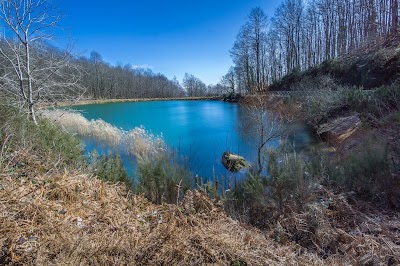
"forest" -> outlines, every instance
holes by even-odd
[[[390,0],[317,0],[306,1],[298,0],[283,0],[272,18],[268,18],[262,8],[254,8],[248,15],[246,24],[242,27],[230,52],[234,63],[232,67],[224,77],[225,82],[235,87],[236,91],[242,93],[267,90],[270,85],[282,79],[285,75],[306,70],[327,61],[349,54],[365,46],[372,46],[392,36],[397,35],[398,27],[398,1]]]

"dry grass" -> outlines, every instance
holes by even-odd
[[[400,226],[399,213],[395,212],[385,212],[381,210],[373,209],[372,205],[359,202],[352,205],[348,203],[348,197],[352,198],[351,194],[335,195],[325,190],[321,195],[321,200],[308,204],[304,212],[299,214],[292,213],[281,219],[279,223],[286,230],[278,232],[274,231],[276,238],[278,233],[278,239],[282,245],[289,239],[295,239],[297,243],[311,251],[312,250],[322,258],[326,258],[326,262],[338,263],[344,265],[400,265]]]
[[[399,217],[380,215],[364,217],[357,212],[342,198],[332,198],[332,208],[325,209],[315,205],[306,214],[292,216],[281,221],[284,227],[294,229],[291,233],[282,233],[279,228],[269,235],[231,219],[202,193],[197,191],[189,191],[180,205],[153,205],[140,196],[131,195],[124,186],[107,183],[89,176],[66,172],[62,175],[47,177],[37,177],[34,182],[28,179],[1,176],[0,184],[0,265],[11,265],[396,265],[399,261],[399,246],[393,243],[399,240]],[[303,247],[307,242],[315,244],[315,252],[310,253]],[[329,252],[328,248],[340,250],[324,260],[320,257]],[[299,239],[299,246],[286,239],[296,234]],[[350,232],[345,228],[355,228]]]
[[[122,184],[113,184],[76,172],[69,172],[35,171],[43,164],[28,151],[23,155],[29,158],[25,167],[13,173],[0,170],[0,265],[398,265],[400,261],[400,213],[385,213],[380,210],[371,209],[371,205],[349,204],[350,195],[337,196],[327,191],[322,191],[317,201],[310,203],[301,214],[288,212],[278,220],[275,230],[264,232],[229,218],[218,206],[219,202],[214,203],[201,192],[188,192],[180,205],[153,205],[140,196],[134,195]],[[92,132],[90,122],[77,116],[66,121],[77,119],[80,124],[74,126],[83,132]],[[144,129],[131,137],[138,140],[142,135],[149,136]],[[102,124],[102,132],[108,124]],[[145,144],[140,150],[146,151]],[[20,171],[31,173],[26,175]],[[81,126],[89,125],[86,129]]]
[[[275,229],[265,233],[231,219],[214,203],[201,192],[189,191],[180,205],[153,205],[140,196],[132,195],[124,185],[108,183],[87,175],[65,172],[64,174],[40,175],[25,178],[3,174],[0,178],[0,265],[211,265],[234,265],[240,262],[250,265],[398,265],[400,255],[400,218],[398,213],[387,213],[374,209],[369,205],[350,205],[345,195],[337,196],[326,191],[320,193],[321,200],[309,204],[303,214],[288,213],[280,219]]]
[[[45,110],[41,112],[42,115],[64,128],[67,131],[80,137],[89,137],[100,145],[107,146],[119,151],[133,156],[139,159],[146,159],[150,158],[159,152],[165,150],[165,143],[162,137],[156,136],[147,131],[142,127],[137,127],[130,131],[125,131],[110,124],[100,119],[96,120],[88,120],[79,113],[65,110],[56,109],[54,110]]]
[[[38,178],[34,183],[30,180],[10,178],[6,176],[0,178],[0,264],[25,265],[209,265],[245,265],[238,262],[250,265],[320,265],[324,262],[315,255],[306,253],[300,254],[300,248],[293,245],[279,246],[256,229],[245,227],[228,217],[205,196],[199,192],[188,192],[181,206],[169,205],[153,205],[140,196],[132,196],[122,185],[113,185],[88,176],[66,173],[48,178]]]

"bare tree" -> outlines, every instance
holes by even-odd
[[[94,73],[93,77],[95,80],[95,82],[93,82],[92,91],[93,97],[95,98],[99,98],[100,94],[100,67],[103,63],[103,61],[102,57],[99,52],[93,51],[92,51],[90,55],[90,60],[94,69]]]
[[[231,67],[228,72],[228,73],[223,76],[221,80],[221,83],[227,87],[229,88],[231,94],[234,95],[235,93],[236,75],[235,71],[233,67]]]
[[[249,35],[248,29],[246,25],[241,27],[241,28],[236,38],[236,40],[230,52],[232,58],[235,65],[235,71],[240,79],[239,82],[244,89],[242,90],[249,92],[253,91],[255,87],[255,83],[253,74],[254,72],[254,67],[251,61],[251,49],[250,45],[248,41]]]
[[[24,106],[28,106],[29,114],[34,123],[37,124],[34,106],[40,99],[45,98],[59,97],[63,95],[74,88],[79,87],[78,83],[80,72],[76,67],[70,64],[73,59],[69,51],[61,51],[45,43],[53,37],[50,32],[57,24],[61,17],[57,7],[53,4],[51,0],[4,0],[0,2],[0,20],[3,24],[4,28],[4,32],[1,36],[0,53],[5,64],[4,74],[1,78],[2,84],[1,89],[12,96]]]
[[[243,83],[249,93],[250,92],[260,91],[266,88],[266,82],[268,74],[264,71],[268,69],[265,53],[266,47],[267,27],[268,23],[267,16],[261,8],[257,7],[257,8],[252,9],[247,18],[246,24],[241,27],[239,34],[238,34],[234,45],[230,52],[233,60],[236,66],[236,71],[241,80],[237,83]]]
[[[191,74],[185,73],[183,80],[183,86],[186,90],[189,97],[194,97],[203,96],[206,94],[206,90],[207,90],[206,86],[202,81]]]
[[[280,33],[284,42],[284,47],[286,48],[283,52],[285,53],[286,67],[286,73],[289,73],[295,69],[300,67],[300,59],[301,55],[300,48],[301,42],[300,44],[301,22],[301,18],[303,14],[303,5],[301,0],[286,0],[277,8],[274,20],[274,25]]]
[[[246,138],[250,138],[252,143],[257,147],[257,170],[259,174],[264,170],[264,164],[263,157],[266,151],[267,144],[274,139],[280,137],[282,133],[282,118],[273,110],[274,106],[273,102],[267,100],[267,96],[258,94],[251,95],[251,102],[245,104],[244,109],[245,109],[246,117],[242,121],[240,127],[240,132],[242,132]]]
[[[251,11],[248,18],[247,26],[249,33],[249,37],[250,45],[255,61],[255,70],[256,82],[257,90],[260,91],[264,89],[264,85],[262,81],[263,79],[263,74],[262,70],[263,68],[262,61],[263,53],[263,49],[265,46],[265,42],[267,26],[267,16],[261,8],[257,7],[252,10]]]

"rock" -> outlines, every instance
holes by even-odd
[[[350,116],[337,118],[327,123],[320,126],[317,131],[318,135],[322,138],[320,139],[331,142],[340,142],[346,139],[354,133],[361,125],[361,121],[358,115],[355,114]]]
[[[236,173],[243,169],[244,168],[249,168],[250,166],[247,162],[244,157],[238,155],[230,152],[224,152],[222,156],[222,163],[226,169],[234,173]]]

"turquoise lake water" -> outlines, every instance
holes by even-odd
[[[197,174],[205,179],[211,179],[215,177],[228,177],[234,175],[226,170],[221,163],[222,152],[229,151],[242,155],[250,162],[256,162],[256,149],[252,138],[240,133],[242,126],[248,117],[248,110],[237,104],[218,101],[156,101],[152,102],[137,102],[98,104],[77,106],[73,108],[81,111],[86,119],[101,119],[119,128],[129,130],[141,126],[155,135],[162,135],[168,146],[179,150],[180,154],[189,158],[190,166],[193,175]],[[314,140],[306,127],[297,125],[288,125],[294,129],[288,138],[297,148],[307,147]],[[132,159],[122,154],[124,162],[132,172]],[[268,143],[270,147],[277,147],[281,140],[277,138]],[[103,149],[99,147],[95,147],[89,143],[86,148],[90,151],[94,148]]]

